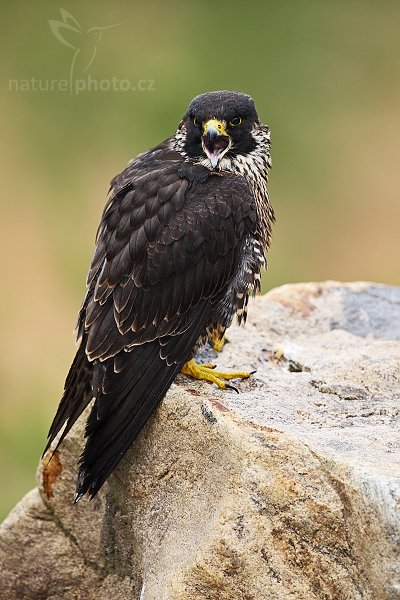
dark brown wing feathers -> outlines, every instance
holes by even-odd
[[[92,398],[97,398],[87,425],[87,443],[82,456],[78,487],[78,496],[86,492],[95,495],[109,474],[116,466],[162,398],[179,370],[191,354],[194,345],[207,326],[214,301],[224,293],[238,268],[245,240],[255,231],[255,206],[245,180],[232,174],[212,175],[202,167],[195,167],[183,162],[179,155],[163,146],[139,157],[122,173],[113,180],[111,196],[106,206],[98,232],[96,248],[88,278],[88,291],[79,318],[78,327],[81,343],[67,379],[63,398],[49,433],[48,447],[66,422],[63,437]]]

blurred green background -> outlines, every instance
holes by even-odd
[[[63,15],[57,2],[1,3],[2,96],[2,233],[0,237],[2,265],[1,323],[0,466],[1,470],[0,517],[4,517],[17,500],[34,485],[35,470],[74,350],[73,327],[84,291],[85,274],[92,254],[95,233],[111,178],[135,155],[171,135],[193,96],[210,89],[244,90],[255,98],[261,119],[272,127],[273,157],[270,190],[277,220],[264,290],[288,282],[308,280],[370,280],[399,284],[399,236],[400,214],[399,189],[400,89],[400,1],[338,0],[295,0],[240,3],[221,1],[98,3],[91,0],[84,3],[63,1]],[[69,80],[76,48],[80,50],[74,63],[73,80],[105,80],[103,91],[45,90],[49,80]],[[128,81],[137,91],[105,90],[113,82]],[[68,27],[54,24],[52,33],[48,20],[65,21]],[[99,34],[92,28],[113,26]]]

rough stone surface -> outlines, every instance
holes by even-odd
[[[96,499],[72,505],[77,460],[82,444],[82,420],[50,464],[41,463],[38,473],[38,488],[26,495],[3,523],[0,532],[0,599],[195,600],[400,599],[400,438],[398,429],[400,385],[400,288],[365,283],[347,284],[324,283],[283,286],[252,303],[247,328],[231,328],[225,349],[216,359],[219,367],[258,369],[251,380],[239,383],[240,395],[179,376],[156,413],[113,476]]]

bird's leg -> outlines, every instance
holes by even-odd
[[[232,389],[238,391],[235,387],[228,384],[222,380],[239,379],[247,379],[253,372],[240,371],[226,372],[215,370],[215,365],[209,364],[197,364],[194,359],[192,359],[185,363],[181,370],[182,373],[190,376],[196,379],[208,381],[217,385],[221,389]]]
[[[221,338],[218,333],[219,332],[214,332],[211,338],[212,346],[215,351],[220,352],[221,352],[223,348],[226,341],[224,334]]]

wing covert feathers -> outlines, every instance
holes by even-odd
[[[117,465],[157,406],[208,325],[213,307],[226,291],[238,269],[246,240],[256,231],[256,210],[252,195],[244,178],[228,174],[212,174],[202,167],[190,166],[164,144],[137,159],[112,182],[111,195],[106,205],[98,231],[95,252],[87,279],[88,289],[78,320],[79,347],[66,381],[64,393],[49,433],[48,448],[61,430],[60,443],[90,401],[95,398],[86,429],[86,445],[81,457],[77,491],[78,497],[86,493],[93,497]]]

